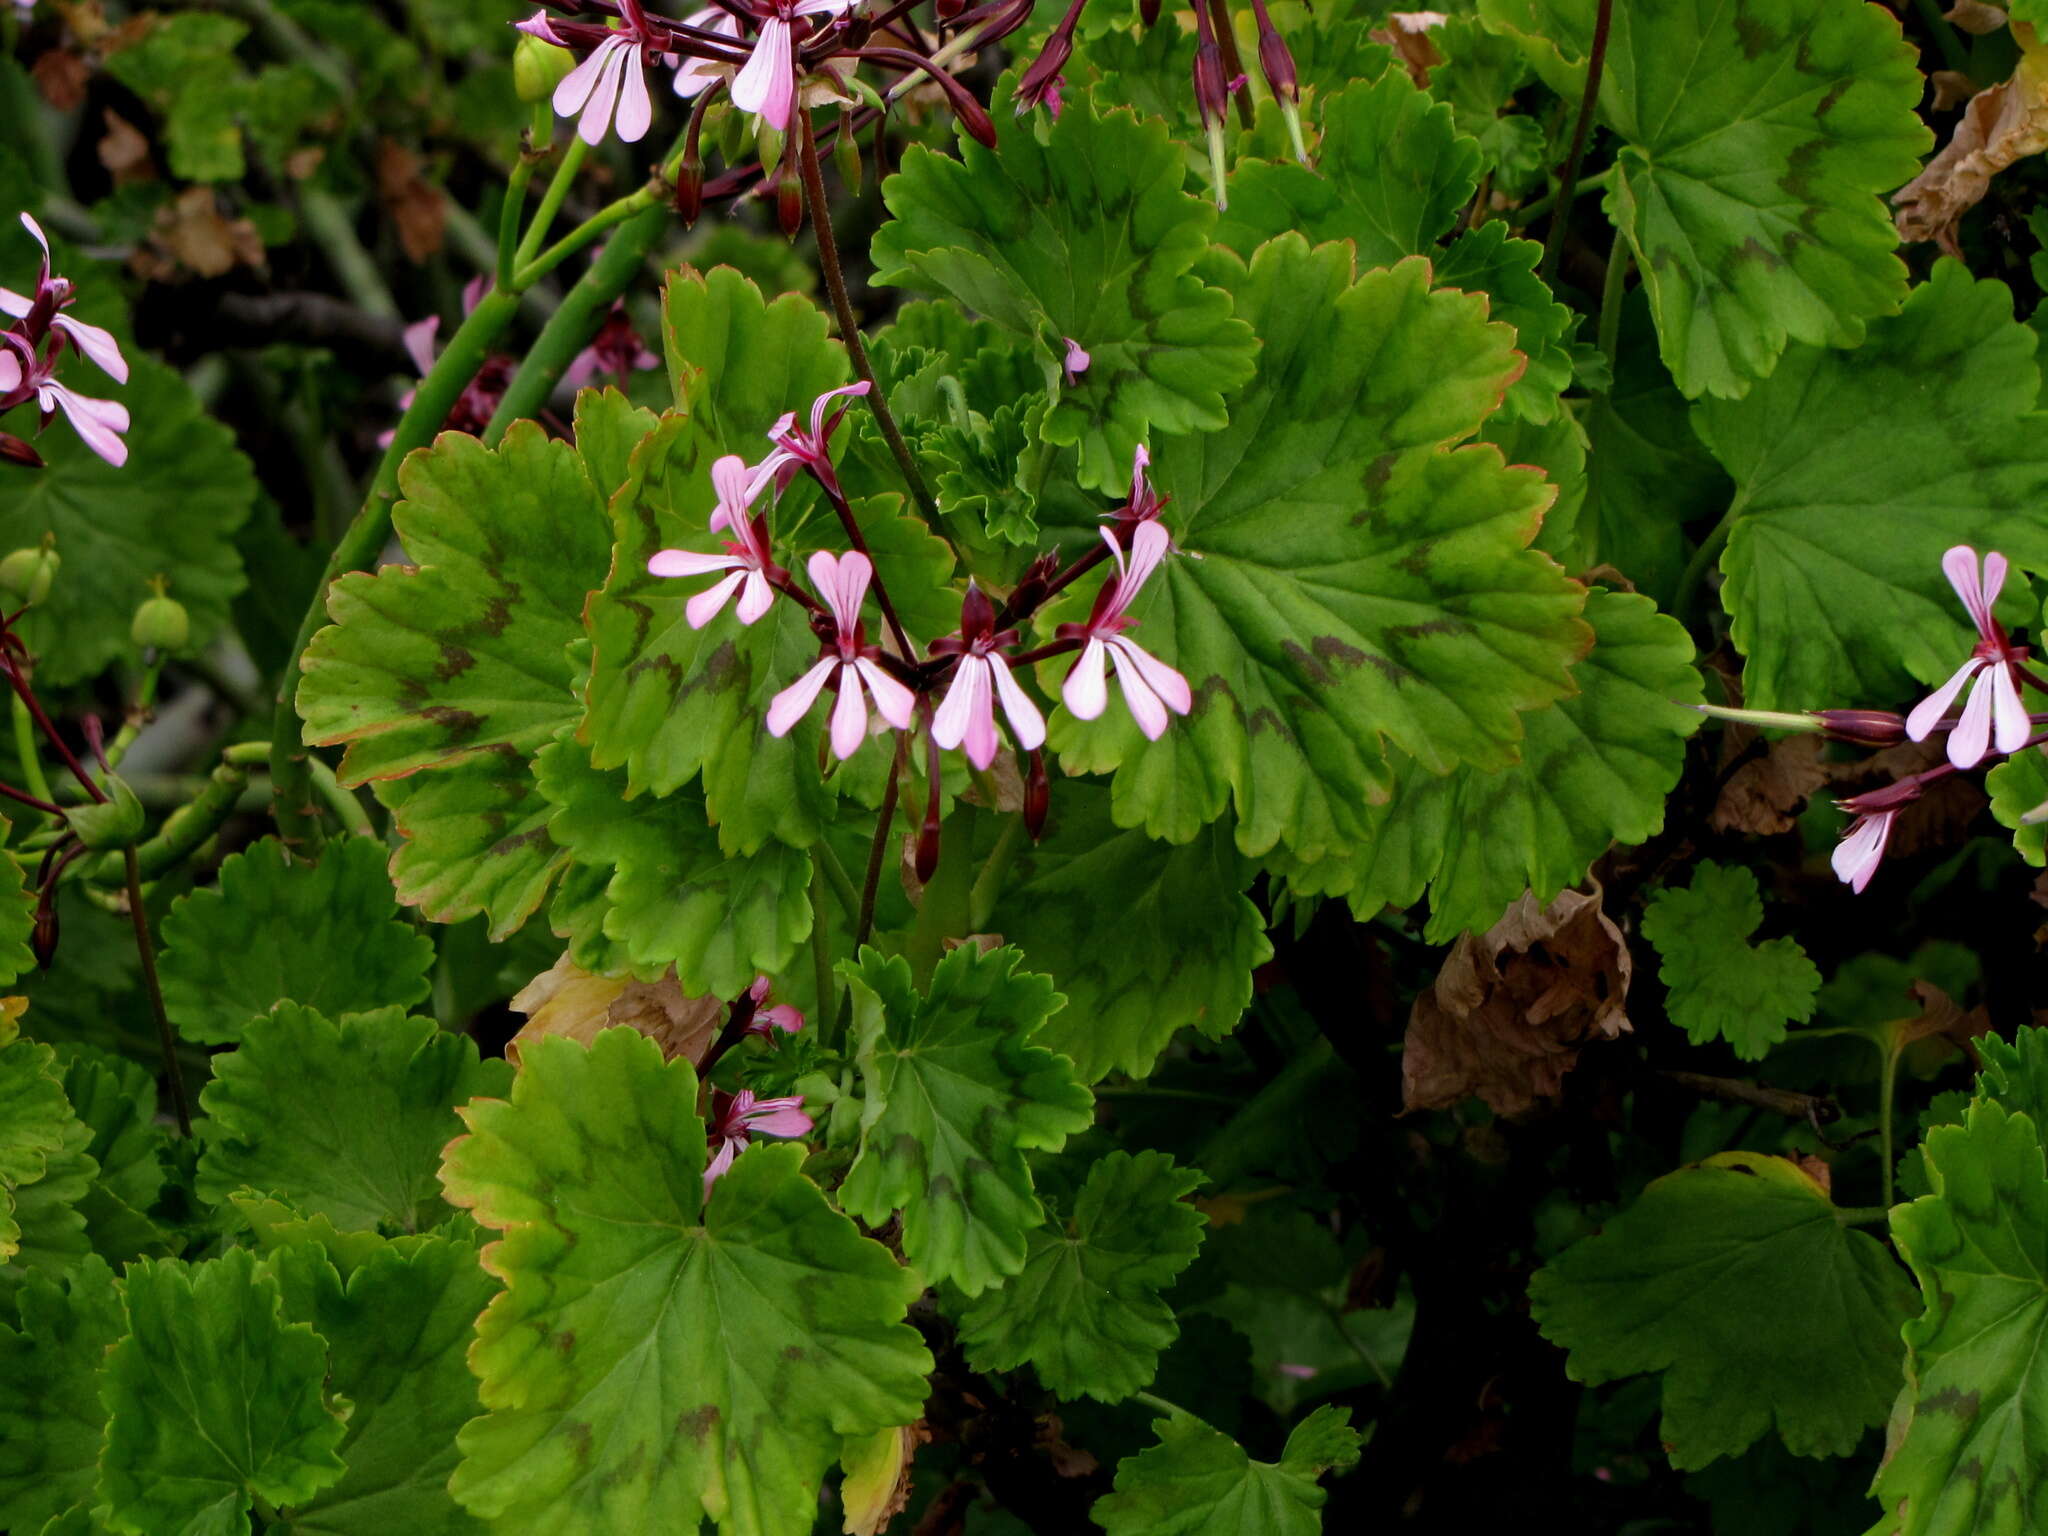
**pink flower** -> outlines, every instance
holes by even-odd
[[[118,383],[128,382],[129,369],[115,339],[108,331],[61,313],[75,302],[76,290],[68,279],[52,273],[50,248],[40,225],[29,213],[21,212],[20,221],[41,248],[42,258],[34,294],[26,296],[0,287],[0,314],[28,322],[28,333],[35,336],[44,326],[62,333],[68,341]]]
[[[739,1152],[745,1149],[755,1134],[789,1139],[805,1136],[815,1127],[812,1118],[803,1112],[801,1095],[757,1100],[751,1090],[742,1090],[734,1095],[714,1090],[711,1121],[707,1128],[710,1158],[704,1173],[704,1189],[707,1200],[713,1183],[728,1169]]]
[[[774,471],[779,494],[802,468],[809,468],[827,487],[837,492],[837,483],[829,451],[829,439],[843,419],[852,399],[867,395],[870,385],[865,380],[828,391],[815,398],[811,409],[808,432],[797,428],[795,412],[786,413],[769,429],[768,437],[775,446],[764,466]],[[829,409],[836,399],[842,402],[836,409]]]
[[[1148,448],[1140,443],[1134,450],[1130,495],[1125,506],[1117,510],[1113,515],[1120,521],[1140,522],[1158,519],[1166,502],[1151,485],[1147,473],[1150,464]]]
[[[554,46],[569,47],[569,41],[555,31],[552,20],[544,9],[523,20],[512,24],[514,28]]]
[[[842,760],[851,757],[867,736],[868,714],[863,689],[872,696],[877,712],[895,729],[909,728],[915,705],[913,693],[878,664],[879,648],[866,643],[859,612],[872,577],[872,562],[857,550],[840,557],[821,550],[810,557],[808,570],[812,584],[825,598],[837,629],[823,659],[772,700],[766,714],[767,729],[772,736],[783,737],[809,711],[828,681],[835,683],[838,697],[831,716],[830,737],[834,754]]]
[[[691,100],[716,81],[733,75],[733,66],[715,60],[696,56],[682,56],[671,85],[676,95]],[[740,41],[739,23],[731,13],[712,7],[686,17],[683,25],[731,38],[737,46]]]
[[[1091,366],[1091,355],[1072,337],[1062,337],[1066,350],[1063,362],[1063,369],[1067,383],[1072,384]]]
[[[959,658],[952,683],[933,718],[932,738],[942,750],[963,746],[972,765],[985,770],[993,760],[999,743],[994,712],[998,697],[1017,741],[1028,751],[1041,747],[1045,739],[1045,724],[1038,709],[1011,674],[1008,660],[999,652],[1017,641],[1015,629],[993,630],[994,608],[978,586],[971,583],[963,601],[961,633],[932,642],[934,654],[953,654]]]
[[[13,331],[0,334],[0,413],[32,397],[37,400],[43,427],[60,410],[90,449],[116,468],[126,463],[127,448],[120,435],[131,427],[128,409],[117,402],[84,396],[55,381],[55,366],[61,354],[61,343],[50,344],[39,357],[26,338]]]
[[[590,344],[571,361],[563,380],[571,390],[580,390],[605,375],[613,376],[623,385],[631,372],[655,369],[662,361],[649,350],[635,329],[622,301],[614,301],[611,311]]]
[[[748,59],[731,82],[731,100],[743,111],[757,114],[776,130],[785,130],[796,107],[797,94],[792,22],[800,18],[817,15],[836,15],[850,8],[857,0],[758,0],[753,6],[761,27]]]
[[[1062,687],[1062,697],[1069,710],[1079,719],[1092,720],[1103,714],[1107,700],[1105,662],[1113,658],[1118,680],[1134,719],[1148,739],[1157,740],[1168,727],[1168,711],[1184,716],[1191,712],[1191,692],[1185,678],[1123,635],[1136,621],[1127,616],[1130,605],[1170,548],[1170,539],[1158,521],[1145,521],[1136,526],[1129,563],[1111,530],[1100,530],[1116,564],[1115,574],[1104,584],[1086,623],[1059,625],[1057,638],[1086,640]]]
[[[750,986],[748,994],[755,1011],[744,1033],[772,1039],[777,1032],[794,1035],[803,1029],[804,1014],[789,1004],[767,1005],[771,992],[771,980],[763,974]]]
[[[769,609],[776,593],[769,574],[778,570],[769,553],[765,521],[749,511],[769,477],[765,465],[750,468],[739,455],[725,455],[715,462],[710,473],[719,501],[710,521],[710,529],[730,528],[734,535],[723,554],[706,554],[676,549],[663,549],[650,558],[647,569],[658,577],[687,577],[722,571],[729,573],[714,586],[692,598],[686,606],[686,618],[692,629],[701,629],[721,611],[736,591],[741,592],[736,612],[742,625],[751,625]]]
[[[553,95],[553,108],[560,117],[578,117],[578,134],[588,145],[598,145],[614,124],[620,141],[632,144],[645,136],[652,122],[652,102],[645,75],[647,60],[664,55],[638,0],[618,0],[622,26],[607,37],[559,83]],[[548,41],[560,41],[550,25]]]
[[[1943,569],[1977,629],[1979,639],[1970,657],[1940,688],[1921,702],[1907,717],[1906,733],[1915,741],[1926,739],[1940,724],[1951,703],[1967,683],[1974,685],[1947,743],[1948,758],[1957,768],[1969,768],[1981,761],[1994,741],[1999,754],[2011,754],[2026,743],[2032,727],[2019,691],[2015,667],[2028,654],[2025,647],[2014,646],[1992,612],[2009,568],[2005,557],[1995,552],[1984,556],[1980,580],[1976,550],[1963,544],[1950,548],[1943,557]]]
[[[1896,817],[1904,807],[1921,798],[1926,778],[1947,774],[1949,769],[1939,768],[1836,803],[1838,808],[1854,818],[1830,859],[1837,878],[1850,885],[1853,891],[1861,894],[1876,872],[1884,856]]]

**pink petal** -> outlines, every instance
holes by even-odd
[[[701,629],[717,616],[748,573],[742,570],[734,570],[731,574],[687,603],[685,610],[686,619],[692,629]]]
[[[721,526],[738,528],[759,489],[744,459],[736,454],[727,454],[716,460],[711,468],[711,479],[719,505],[710,525],[715,529]]]
[[[648,569],[651,574],[663,577],[684,577],[701,575],[714,571],[741,569],[744,562],[729,554],[708,554],[676,549],[660,550],[648,561]]]
[[[1077,376],[1086,371],[1091,363],[1091,356],[1077,341],[1070,337],[1062,337],[1066,350],[1063,366],[1066,373],[1070,376]]]
[[[941,749],[949,750],[960,747],[970,729],[981,718],[989,720],[989,733],[992,738],[992,704],[986,672],[987,664],[982,658],[963,656],[959,661],[954,678],[945,697],[934,714],[932,723],[933,739]]]
[[[1837,878],[1859,893],[1863,891],[1881,863],[1896,812],[1887,811],[1859,818],[1831,854],[1831,863]]]
[[[712,1186],[730,1167],[739,1149],[746,1144],[743,1137],[736,1141],[732,1139],[723,1139],[706,1167],[703,1178],[704,1196],[709,1199]]]
[[[1127,706],[1140,731],[1150,740],[1156,740],[1163,735],[1169,723],[1168,714],[1163,704],[1146,683],[1141,673],[1129,664],[1120,645],[1112,646],[1112,655],[1119,684]]]
[[[1993,611],[2006,579],[2008,571],[2008,561],[2000,552],[1992,551],[1984,557],[1983,567],[1982,618],[1986,631],[1993,620]]]
[[[1119,609],[1127,609],[1131,600],[1145,584],[1171,549],[1171,540],[1165,528],[1156,521],[1149,520],[1140,523],[1134,531],[1129,565],[1119,603]]]
[[[869,689],[877,710],[890,725],[898,729],[909,729],[915,708],[915,697],[911,690],[894,678],[876,662],[863,658],[853,664]]]
[[[840,664],[836,657],[828,657],[820,660],[794,683],[777,693],[771,702],[764,718],[769,735],[779,738],[785,736],[810,709],[825,684]]]
[[[1947,754],[1952,765],[1966,770],[1981,761],[1988,751],[1993,694],[1992,688],[1981,677],[1973,684],[1958,724],[1948,737]]]
[[[622,39],[609,39],[602,43],[559,82],[553,94],[552,106],[558,116],[572,117],[584,106],[596,89],[616,44],[623,45]]]
[[[1118,657],[1120,678],[1123,674],[1123,664],[1126,660],[1154,694],[1174,713],[1185,716],[1191,711],[1192,697],[1188,683],[1181,673],[1158,659],[1127,638],[1117,637],[1109,642]]]
[[[1946,714],[1954,699],[1969,679],[1985,664],[1984,659],[1972,656],[1943,685],[1916,706],[1907,717],[1906,730],[1908,737],[1915,741],[1925,740],[1937,727]]]
[[[1107,705],[1106,646],[1100,638],[1090,638],[1063,683],[1062,698],[1069,711],[1080,720],[1094,720],[1102,714]]]
[[[2000,754],[2010,754],[2024,747],[2032,731],[2032,724],[2018,689],[2014,670],[2010,663],[1996,663],[1989,670],[1993,697],[1994,741]]]
[[[756,1015],[756,1020],[788,1034],[796,1034],[803,1028],[804,1014],[792,1005],[782,1004],[759,1010]]]
[[[423,376],[430,372],[436,359],[435,341],[440,323],[438,316],[432,316],[405,327],[402,333],[405,349],[419,374]]]
[[[33,307],[33,300],[29,297],[0,286],[0,313],[13,318],[24,318]]]
[[[624,70],[622,95],[616,121],[617,135],[622,142],[633,143],[644,137],[652,124],[652,104],[644,68],[636,51],[627,57]]]
[[[730,91],[732,102],[743,111],[756,113],[777,130],[786,130],[794,105],[795,92],[788,23],[777,16],[765,20],[748,60],[732,83]]]
[[[850,670],[842,673],[839,696],[832,713],[830,735],[832,750],[841,761],[848,759],[859,749],[867,735],[867,712],[857,673]]]
[[[750,569],[746,574],[744,587],[737,609],[739,620],[744,625],[751,625],[764,615],[772,605],[775,594],[774,588],[760,571]]]
[[[28,212],[24,211],[19,214],[20,223],[32,236],[41,249],[43,266],[46,273],[51,259],[50,246],[42,228],[36,219]]]
[[[829,404],[840,397],[867,395],[870,385],[866,380],[827,391],[814,400],[810,418],[811,436],[822,450],[825,431],[825,420]]]
[[[999,657],[992,656],[987,659],[1007,718],[1021,745],[1027,750],[1034,750],[1043,745],[1046,733],[1043,717],[1035,704],[1014,678],[1006,661]]]
[[[1976,551],[1969,545],[1956,545],[1945,551],[1942,563],[1944,572],[1979,632],[1984,633],[1990,609],[1981,585]]]
[[[44,410],[53,404],[62,410],[81,439],[101,458],[116,467],[124,466],[129,450],[118,434],[129,430],[130,418],[127,409],[118,403],[81,396],[58,384],[50,383],[42,386],[38,391]]]
[[[58,315],[52,323],[71,337],[82,353],[118,382],[127,383],[129,369],[114,337],[105,329],[85,323],[64,315]]]
[[[758,1100],[743,1113],[744,1126],[749,1134],[764,1134],[779,1137],[799,1137],[807,1134],[815,1127],[812,1118],[803,1112],[801,1095]]]
[[[25,376],[24,367],[11,347],[0,346],[0,395],[19,388]]]
[[[603,66],[578,122],[578,134],[588,144],[595,146],[602,142],[611,124],[624,75],[628,66],[628,50],[634,46],[621,38],[611,38],[602,43],[593,58],[603,56]]]
[[[514,28],[555,46],[566,47],[566,43],[553,29],[551,19],[546,11],[540,10],[524,20],[513,23]]]

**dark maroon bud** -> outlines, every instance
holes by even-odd
[[[952,101],[956,116],[962,125],[973,138],[987,148],[995,149],[998,142],[996,131],[985,109],[970,97],[956,96]]]
[[[1276,98],[1295,104],[1299,101],[1298,76],[1291,52],[1268,13],[1264,0],[1252,0],[1258,29],[1258,54],[1263,75]]]
[[[1886,747],[1898,744],[1906,739],[1906,721],[1898,714],[1877,710],[1841,709],[1814,711],[1825,732],[1831,739],[1875,747]]]
[[[1049,92],[1053,90],[1072,54],[1072,42],[1064,24],[1048,36],[1039,54],[1020,79],[1015,94],[1016,110],[1019,115],[1046,101]]]
[[[1222,49],[1211,35],[1199,43],[1194,56],[1193,81],[1196,103],[1205,127],[1223,123],[1228,110],[1229,91],[1225,76]]]
[[[928,813],[921,828],[915,851],[915,871],[919,881],[928,883],[936,873],[939,864],[941,824],[935,813]]]
[[[1148,28],[1156,24],[1161,10],[1161,0],[1140,0],[1139,11],[1141,22]]]
[[[693,224],[701,212],[703,197],[704,167],[701,155],[687,151],[678,171],[672,200],[674,208],[688,226]]]
[[[35,448],[25,440],[12,434],[0,432],[0,460],[27,468],[44,468],[44,462]]]
[[[776,202],[779,225],[786,238],[793,242],[803,227],[804,213],[802,188],[792,164],[785,164],[777,189]]]
[[[993,632],[994,609],[990,600],[975,582],[971,581],[962,601],[961,636],[969,642],[986,638]]]
[[[55,956],[59,939],[59,922],[53,882],[53,888],[44,892],[36,907],[31,939],[32,950],[40,970],[48,970]]]
[[[965,0],[935,0],[935,14],[940,22],[950,22],[956,19],[965,7]]]
[[[1914,775],[1860,795],[1835,801],[1839,810],[1851,815],[1872,814],[1896,809],[1915,802],[1923,795],[1926,781],[1929,777],[1942,776],[1954,771],[1944,764],[1924,775]]]
[[[1030,752],[1023,794],[1023,813],[1026,830],[1035,844],[1041,837],[1049,807],[1049,781],[1042,749]]]

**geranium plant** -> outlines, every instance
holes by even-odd
[[[0,1530],[38,1536],[472,1532],[1220,1536],[1503,1527],[1964,1536],[2048,1531],[2048,1032],[2034,1022],[2048,836],[2048,676],[2033,653],[2048,557],[2048,450],[2037,347],[2048,280],[2048,75],[2032,5],[1888,8],[1862,0],[1467,0],[1441,14],[1348,0],[726,0],[668,13],[642,0],[204,0],[179,6],[20,0],[0,11],[0,800]]]

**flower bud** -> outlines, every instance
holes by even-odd
[[[1072,54],[1070,31],[1064,24],[1048,36],[1038,55],[1019,80],[1015,93],[1016,113],[1021,116],[1034,107],[1057,99],[1057,90],[1062,73]]]
[[[40,970],[47,971],[54,960],[59,940],[59,917],[56,902],[56,892],[54,884],[41,894],[35,909],[31,938],[31,948]]]
[[[777,185],[776,202],[779,225],[786,238],[793,242],[802,229],[804,220],[804,204],[803,191],[793,164],[786,164]]]
[[[965,7],[965,0],[935,0],[935,15],[940,22],[950,22],[958,17]]]
[[[103,775],[102,787],[108,796],[106,801],[70,808],[66,813],[66,822],[90,852],[124,848],[133,844],[142,833],[146,820],[143,807],[131,788],[115,774]]]
[[[701,156],[686,155],[679,166],[671,200],[672,206],[687,226],[693,225],[701,212],[703,199],[704,165]]]
[[[15,550],[0,561],[0,588],[22,607],[35,606],[46,599],[61,563],[55,548],[53,535],[47,535],[39,546]]]
[[[35,448],[27,441],[10,433],[0,432],[0,461],[34,469],[44,467],[44,462]]]
[[[785,133],[770,126],[764,120],[760,120],[755,139],[757,154],[764,178],[773,177],[781,165],[786,141]]]
[[[522,103],[533,104],[549,99],[556,87],[576,66],[576,58],[571,52],[533,35],[522,33],[515,44],[513,58],[515,92]]]
[[[1161,9],[1161,0],[1139,0],[1139,13],[1142,24],[1149,29],[1157,22]]]
[[[1885,711],[1856,709],[1814,711],[1823,730],[1831,739],[1879,748],[1895,745],[1906,739],[1906,723],[1903,716]]]
[[[863,179],[863,161],[850,112],[842,111],[833,148],[836,168],[843,188],[848,194],[857,194],[861,188]]]
[[[915,870],[917,878],[921,883],[929,883],[935,874],[939,865],[941,823],[935,813],[928,813],[920,830],[915,853]]]
[[[189,642],[190,624],[188,612],[182,604],[169,596],[159,577],[155,594],[138,607],[131,625],[131,639],[140,649],[174,653],[184,650]]]
[[[1049,808],[1049,781],[1042,749],[1030,751],[1023,795],[1023,814],[1025,827],[1034,844],[1041,838]]]

